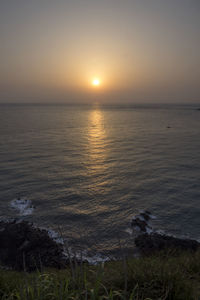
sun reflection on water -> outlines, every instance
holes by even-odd
[[[106,132],[104,124],[104,117],[103,113],[99,107],[96,108],[90,112],[89,118],[88,131],[88,155],[90,172],[95,173],[98,175],[102,174],[103,172],[106,168],[105,160],[107,156],[106,144]]]

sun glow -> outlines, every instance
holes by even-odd
[[[93,79],[92,84],[94,86],[99,86],[100,84],[100,80],[98,78],[94,78],[96,79]]]

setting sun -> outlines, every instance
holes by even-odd
[[[92,81],[92,84],[95,86],[99,86],[100,82],[100,80],[96,78]]]

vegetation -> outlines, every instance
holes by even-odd
[[[140,300],[145,299],[182,299],[200,299],[200,252],[194,253],[183,253],[177,256],[171,254],[161,253],[155,256],[141,258],[125,259],[121,261],[110,262],[96,266],[89,266],[86,264],[78,264],[75,262],[71,262],[71,266],[63,270],[47,269],[32,273],[20,272],[4,270],[0,270],[0,299],[27,300],[38,300],[91,299],[136,299]]]

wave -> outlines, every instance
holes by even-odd
[[[30,215],[33,213],[34,209],[34,208],[31,201],[25,198],[17,198],[13,200],[12,199],[10,206],[11,204],[11,207],[18,211],[18,212],[21,216],[25,216]]]
[[[68,257],[70,256],[73,260],[74,258],[78,261],[86,262],[91,265],[103,264],[108,261],[113,260],[114,260],[114,258],[109,256],[110,257],[101,254],[99,253],[93,254],[95,255],[90,255],[87,250],[79,251],[75,251],[70,247],[64,251],[64,255]]]
[[[63,238],[61,237],[60,236],[58,233],[51,229],[41,228],[41,227],[39,228],[47,230],[49,237],[55,241],[56,243],[64,245],[65,242]]]

